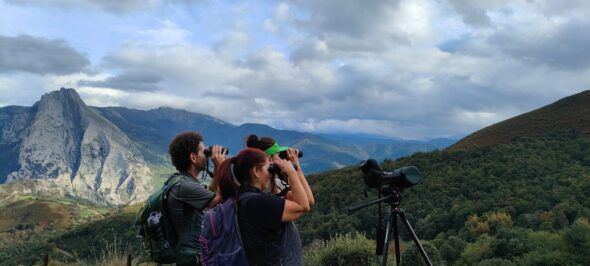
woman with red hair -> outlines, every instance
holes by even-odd
[[[233,197],[238,203],[238,220],[242,238],[248,259],[250,265],[303,265],[303,258],[300,244],[294,246],[294,243],[300,243],[299,234],[291,230],[289,224],[310,210],[310,202],[307,194],[292,163],[286,160],[280,159],[273,160],[272,164],[279,168],[282,175],[286,176],[291,188],[291,194],[288,199],[273,195],[269,192],[272,187],[274,177],[269,170],[271,163],[270,159],[263,151],[253,148],[246,148],[235,157],[224,161],[216,172],[215,179],[217,188],[223,200]],[[247,194],[249,197],[240,197]]]

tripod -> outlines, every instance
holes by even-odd
[[[398,221],[398,216],[405,225],[421,255],[427,265],[432,266],[432,264],[419,240],[409,222],[408,221],[404,212],[399,206],[402,198],[400,190],[397,187],[390,187],[383,190],[384,194],[388,196],[365,203],[348,209],[349,213],[375,204],[384,202],[390,205],[390,214],[387,221],[382,253],[383,254],[381,266],[387,266],[387,259],[389,243],[389,235],[392,228],[393,228],[393,235],[395,247],[396,261],[396,265],[399,266],[401,262],[400,255]],[[380,241],[378,236],[377,241]]]

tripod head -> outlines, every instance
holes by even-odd
[[[380,187],[380,194],[384,196],[378,199],[369,201],[358,205],[354,206],[348,208],[348,214],[358,210],[380,203],[386,203],[396,207],[400,205],[402,198],[401,189],[394,186],[389,185]]]

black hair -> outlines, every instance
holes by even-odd
[[[197,153],[199,145],[203,140],[202,136],[196,132],[190,131],[192,132],[184,132],[179,134],[173,139],[169,145],[169,154],[171,158],[172,163],[178,171],[187,171],[190,165],[190,154],[193,152]]]
[[[240,185],[251,183],[253,179],[250,170],[255,167],[262,165],[266,162],[267,158],[266,154],[260,150],[255,148],[246,148],[239,153],[236,157],[223,161],[219,168],[215,173],[214,181],[218,184],[218,189],[223,200],[230,198],[237,198]],[[240,184],[236,183],[237,180]]]
[[[249,135],[247,139],[246,146],[250,148],[255,148],[260,150],[265,151],[276,143],[276,142],[273,138],[267,137],[263,137],[259,138],[259,137],[253,134]]]

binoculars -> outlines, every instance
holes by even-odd
[[[288,158],[287,151],[282,151],[279,153],[279,157],[282,159],[283,159],[287,160]],[[299,150],[298,157],[299,158],[303,157],[303,151]]]
[[[205,150],[204,152],[206,157],[210,157],[212,156],[212,152],[213,146],[211,146],[206,149]],[[220,152],[224,155],[227,155],[229,153],[229,149],[225,147],[222,147],[222,152]]]

